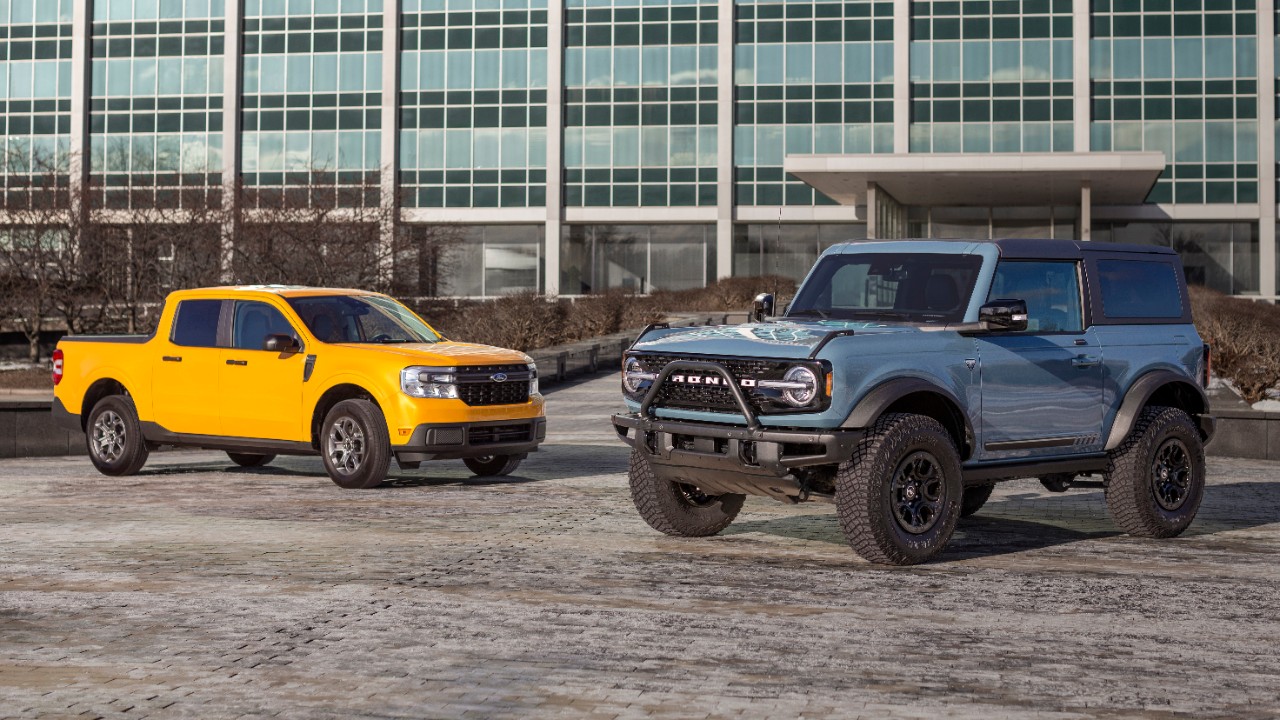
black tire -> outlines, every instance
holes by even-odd
[[[90,411],[86,427],[86,444],[91,461],[98,471],[108,476],[126,476],[136,474],[145,464],[149,456],[149,450],[143,437],[135,406],[131,397],[124,395],[111,395],[100,400]]]
[[[367,489],[381,484],[386,478],[391,457],[389,433],[383,414],[375,404],[366,399],[350,399],[339,402],[329,411],[322,426],[319,439],[321,455],[329,475],[335,484],[348,489]]]
[[[1169,538],[1179,535],[1191,524],[1202,501],[1206,474],[1203,441],[1193,420],[1186,412],[1176,408],[1152,406],[1143,409],[1133,429],[1121,445],[1109,454],[1106,476],[1105,495],[1109,510],[1116,524],[1125,532],[1134,536],[1152,538]]]
[[[484,477],[505,476],[515,471],[527,456],[525,453],[509,455],[490,455],[464,459],[465,465],[477,476]]]
[[[973,486],[964,488],[961,504],[960,518],[968,517],[976,513],[983,507],[990,497],[994,489],[994,484]]]
[[[938,421],[926,416],[894,413],[879,418],[858,445],[852,457],[838,468],[836,483],[836,501],[839,520],[847,540],[857,554],[874,563],[897,565],[917,564],[928,560],[939,553],[950,539],[960,515],[962,496],[961,470],[959,455],[951,437]]]
[[[272,454],[268,455],[243,453],[227,452],[229,459],[237,465],[241,467],[251,468],[265,466],[274,460],[276,455]]]
[[[708,496],[692,485],[678,485],[656,477],[648,460],[641,451],[633,449],[630,460],[629,484],[633,502],[641,517],[654,529],[671,536],[700,537],[715,535],[730,525],[739,513],[745,500],[744,494],[728,494]]]
[[[1061,493],[1068,491],[1071,487],[1076,475],[1071,473],[1058,473],[1044,476],[1038,478],[1043,487],[1050,492]]]

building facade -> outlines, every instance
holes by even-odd
[[[451,271],[430,289],[441,295],[479,296],[526,290],[575,295],[616,287],[639,291],[691,288],[728,275],[802,274],[821,250],[834,242],[888,236],[869,200],[840,202],[784,168],[792,158],[812,156],[924,158],[1063,157],[1139,152],[1164,158],[1142,198],[1113,206],[1101,198],[1013,206],[1000,200],[920,203],[899,193],[894,235],[913,237],[1073,237],[1170,245],[1181,251],[1191,280],[1234,295],[1276,299],[1276,11],[1272,0],[797,0],[0,0],[0,119],[7,178],[19,177],[50,156],[93,188],[95,202],[123,213],[163,202],[228,202],[237,188],[253,188],[261,199],[307,187],[316,178],[362,190],[342,196],[347,203],[397,206],[400,229],[458,226]]]

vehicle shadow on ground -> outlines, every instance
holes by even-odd
[[[947,547],[937,559],[941,562],[1010,554],[1053,547],[1091,540],[1103,540],[1124,535],[1112,522],[1096,493],[1092,498],[1070,493],[1050,498],[1036,498],[1026,503],[1016,498],[995,503],[976,515],[961,519]],[[1280,523],[1280,500],[1274,495],[1275,483],[1247,481],[1238,483],[1209,485],[1196,519],[1181,538],[1186,539],[1207,538],[1223,533]],[[737,521],[721,534],[727,536],[752,532],[789,538],[843,545],[847,544],[833,508],[830,512],[761,520]],[[1047,515],[1057,515],[1055,504],[1062,503],[1065,509],[1086,500],[1097,504],[1098,516],[1059,520],[1055,523],[1000,516],[1001,511],[1025,512],[1031,502],[1050,509]]]
[[[1118,530],[1090,531],[1071,529],[1052,524],[997,517],[970,517],[962,520],[939,560],[956,560],[974,557],[993,556],[1047,548],[1086,540],[1101,539],[1120,535]],[[833,513],[751,521],[736,522],[721,535],[729,535],[754,532],[784,537],[842,545],[848,544]]]

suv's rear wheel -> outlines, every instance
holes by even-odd
[[[633,502],[642,518],[653,528],[668,535],[687,537],[700,537],[714,535],[730,525],[742,508],[745,498],[743,494],[708,495],[693,485],[673,483],[656,477],[648,460],[640,450],[632,450],[630,462],[629,483]]]
[[[463,459],[465,464],[476,476],[484,477],[503,476],[513,473],[527,456],[526,453],[507,455],[489,455]]]
[[[277,457],[272,454],[256,454],[228,452],[228,456],[230,460],[239,466],[248,468],[265,466]]]
[[[363,489],[375,487],[385,480],[391,457],[389,434],[383,414],[375,404],[366,399],[350,399],[339,402],[329,411],[321,428],[320,444],[323,461],[332,480],[341,487],[351,489]]]
[[[851,458],[840,466],[836,482],[836,500],[839,519],[848,542],[861,557],[876,563],[902,565],[924,562],[939,553],[952,535],[961,512],[962,492],[960,458],[951,437],[938,421],[926,416],[894,413],[881,417],[860,443]]]
[[[1133,429],[1121,445],[1110,453],[1107,470],[1105,495],[1109,509],[1117,525],[1129,535],[1154,538],[1174,537],[1184,531],[1194,519],[1203,496],[1205,477],[1205,457],[1202,438],[1190,416],[1180,409],[1167,407],[1148,407],[1142,411]]]
[[[124,476],[136,474],[148,460],[149,453],[132,399],[126,395],[114,395],[103,398],[90,411],[86,429],[87,446],[91,461],[101,473],[111,476]]]

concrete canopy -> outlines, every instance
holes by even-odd
[[[1081,191],[1086,182],[1091,189],[1093,205],[1142,205],[1166,164],[1161,152],[1098,152],[1092,153],[996,154],[916,154],[789,155],[784,160],[784,170],[845,206],[866,204],[869,183],[874,184],[905,206],[1073,206],[1081,203]]]

